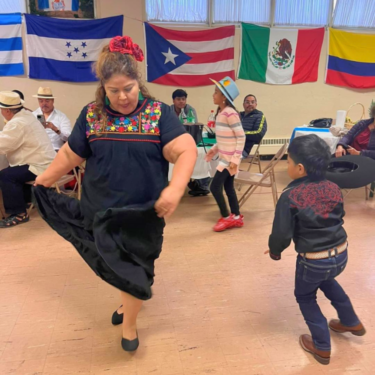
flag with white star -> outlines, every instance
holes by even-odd
[[[234,64],[234,42],[235,26],[229,26],[207,30],[193,31],[183,31],[167,29],[147,23],[145,23],[147,77],[146,81],[164,85],[183,86],[181,87],[212,85],[212,81],[208,78],[212,78],[218,81],[226,76],[235,79]]]
[[[35,16],[25,14],[27,34],[26,35],[27,53],[29,61],[29,78],[63,81],[78,82],[89,82],[97,80],[92,71],[92,64],[96,61],[99,54],[104,45],[108,44],[112,37],[122,35],[123,21],[123,16],[119,16],[101,19],[91,20],[69,20]]]

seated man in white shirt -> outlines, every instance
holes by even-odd
[[[54,97],[50,88],[48,87],[39,87],[37,95],[32,96],[38,98],[39,108],[32,113],[35,115],[45,128],[47,133],[50,138],[55,151],[59,150],[67,140],[71,133],[72,129],[70,121],[66,115],[60,111],[54,108]]]
[[[35,180],[36,176],[44,172],[53,160],[56,154],[52,146],[50,139],[40,123],[31,112],[24,109],[23,102],[18,94],[8,91],[0,92],[0,104],[1,114],[7,122],[0,134],[0,154],[5,154],[9,163],[9,167],[0,170],[0,187],[2,191],[3,201],[6,213],[10,215],[7,219],[0,221],[0,228],[8,228],[29,221],[24,194],[24,184]]]

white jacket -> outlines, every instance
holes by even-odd
[[[51,141],[44,128],[31,112],[24,109],[22,109],[6,124],[0,134],[0,154],[5,154],[8,160],[10,167],[29,165],[29,170],[37,176],[44,172],[56,156]]]
[[[72,131],[72,127],[70,121],[66,115],[62,112],[56,109],[54,109],[47,119],[46,117],[45,122],[51,122],[62,132],[58,134],[51,129],[47,128],[45,130],[51,140],[53,146],[55,150],[59,150],[64,144],[66,142]],[[32,113],[37,117],[37,115],[42,115],[43,113],[40,108],[39,108]]]

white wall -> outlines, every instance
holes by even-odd
[[[346,109],[355,102],[362,102],[366,108],[366,117],[368,107],[375,95],[375,90],[354,90],[331,86],[324,84],[325,67],[327,54],[327,33],[321,55],[318,82],[285,86],[270,85],[249,81],[241,80],[237,81],[241,95],[235,102],[238,109],[242,109],[242,100],[245,95],[251,93],[256,95],[258,99],[258,108],[265,113],[269,126],[267,138],[280,137],[289,137],[293,128],[320,117],[335,117],[337,109]],[[70,119],[74,122],[83,106],[93,99],[96,85],[95,83],[77,84],[52,81],[42,81],[20,77],[0,77],[0,90],[7,90],[18,89],[24,92],[26,100],[26,106],[33,109],[37,107],[37,99],[32,98],[39,86],[50,86],[57,98],[55,102],[57,108],[66,113]],[[144,39],[143,26],[141,22],[144,13],[143,0],[96,0],[97,17],[106,17],[124,14],[124,34],[132,37],[134,41],[144,48]],[[213,86],[196,88],[185,88],[188,93],[188,102],[196,108],[201,121],[205,122],[213,106],[212,101]],[[177,88],[172,86],[163,86],[147,83],[151,93],[159,99],[167,103],[171,103],[171,93]],[[235,67],[237,71],[240,43],[240,29],[236,29],[235,48]],[[359,110],[351,114],[352,119],[358,118]],[[143,73],[145,66],[144,62],[140,65]]]

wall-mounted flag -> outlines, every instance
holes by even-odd
[[[123,16],[119,16],[94,20],[71,20],[25,15],[27,32],[27,53],[29,60],[29,78],[77,82],[88,82],[97,80],[92,71],[92,63],[96,61],[103,45],[108,44],[112,37],[122,35],[123,21]]]
[[[318,75],[319,60],[324,36],[324,28],[308,29],[288,29],[263,27],[251,24],[242,23],[242,44],[239,73],[238,78],[273,84],[292,84],[317,81]]]
[[[0,76],[9,76],[22,75],[24,74],[23,59],[21,30],[22,18],[21,14],[1,14],[0,17]]]
[[[235,26],[230,26],[222,27],[209,30],[193,31],[181,31],[168,29],[145,23],[147,71],[147,81],[164,85],[185,86],[183,87],[196,86],[213,85],[209,78],[219,80],[226,76],[228,76],[234,79],[235,74],[234,69],[234,42]]]

